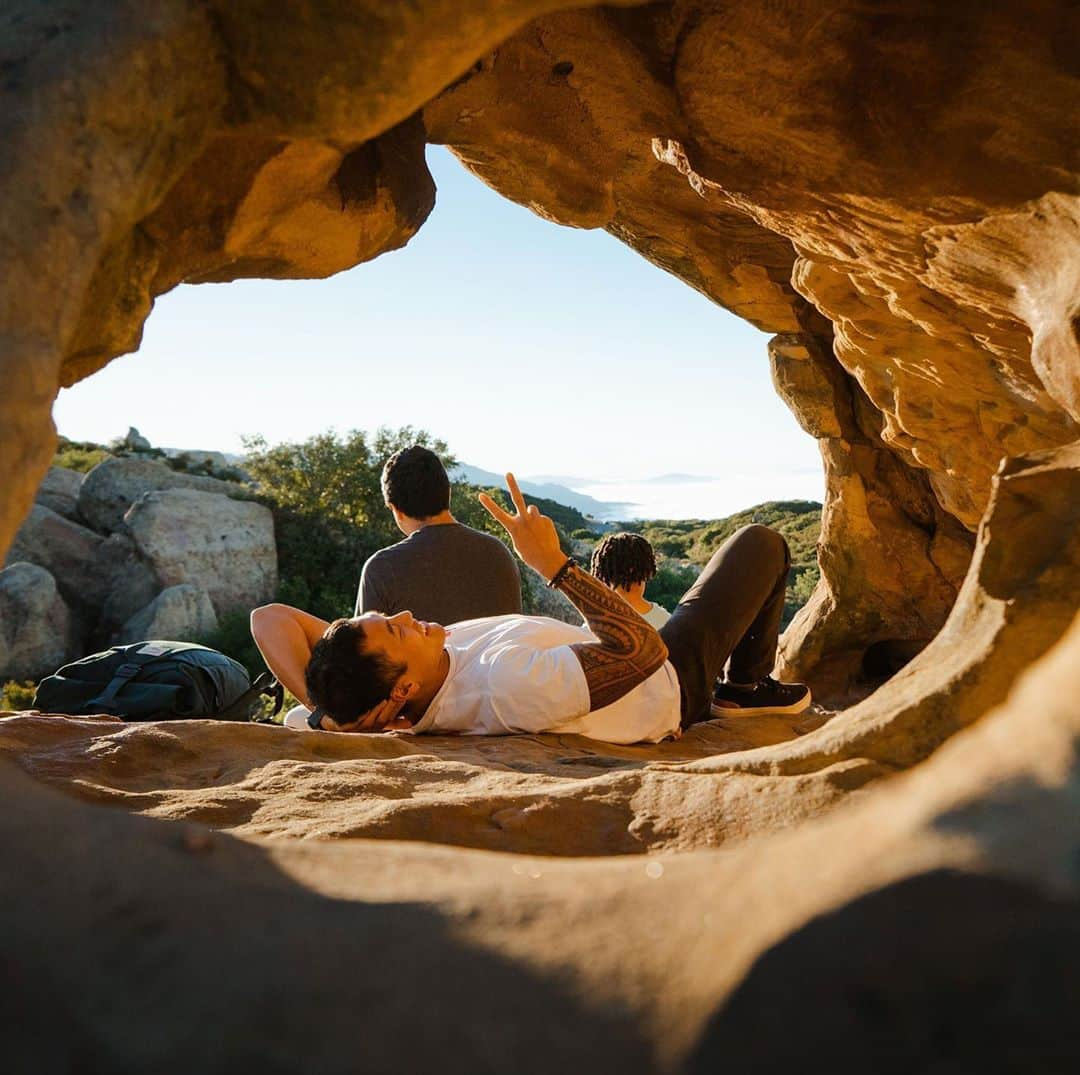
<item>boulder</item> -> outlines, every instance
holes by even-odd
[[[172,489],[144,494],[131,508],[124,521],[139,552],[152,566],[162,584],[167,587],[189,582],[207,591],[217,614],[248,610],[273,598],[277,585],[277,562],[272,513],[264,505],[193,489]]]
[[[96,530],[104,534],[111,533],[121,527],[125,513],[140,496],[149,491],[171,489],[193,489],[235,497],[249,496],[251,492],[242,485],[205,476],[191,475],[175,471],[158,460],[129,457],[113,457],[100,463],[86,475],[79,492],[79,510],[84,519]]]
[[[132,540],[124,534],[114,533],[104,540],[98,550],[96,572],[103,582],[106,593],[98,614],[96,629],[96,640],[100,647],[114,642],[118,629],[140,610],[146,607],[162,589],[152,565],[142,556]]]
[[[38,489],[35,499],[37,503],[67,518],[81,522],[78,512],[78,494],[84,477],[82,473],[64,467],[52,466],[48,471]]]
[[[206,591],[189,583],[168,587],[124,624],[115,640],[116,643],[126,643],[149,639],[162,639],[176,641],[204,641],[218,629],[218,622],[213,605]]]
[[[210,470],[220,470],[231,466],[224,452],[192,449],[164,449],[167,456],[182,466],[188,468],[206,468]]]
[[[0,682],[9,679],[37,679],[53,671],[73,656],[71,614],[59,592],[54,577],[44,568],[34,563],[18,562],[0,570]]]
[[[136,427],[130,426],[123,442],[124,448],[131,451],[151,451],[153,447],[148,439],[141,435],[139,431]]]
[[[40,504],[35,504],[12,544],[7,563],[22,561],[37,564],[50,572],[68,603],[85,607],[96,607],[105,599],[107,583],[96,570],[98,554],[103,541],[100,535]]]

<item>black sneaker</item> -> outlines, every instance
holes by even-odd
[[[725,682],[717,682],[713,694],[711,710],[712,717],[764,715],[768,714],[791,715],[802,713],[811,703],[811,689],[804,684],[779,682],[771,677],[766,677],[751,686],[741,686]]]

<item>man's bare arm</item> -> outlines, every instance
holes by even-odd
[[[304,704],[311,707],[307,694],[304,674],[313,648],[329,625],[326,621],[295,608],[282,604],[272,604],[255,609],[251,615],[251,629],[254,640],[270,670],[285,687]]]
[[[313,648],[323,636],[330,623],[317,617],[290,606],[276,603],[255,609],[251,615],[251,628],[254,639],[270,670],[285,687],[309,709],[315,708],[308,696],[304,674]],[[347,724],[340,724],[324,713],[320,726],[327,731],[352,732],[381,732],[412,727],[410,721],[399,716],[403,703],[385,700]]]
[[[641,617],[613,590],[574,564],[562,574],[558,587],[577,607],[598,639],[598,643],[577,643],[572,646],[585,674],[590,694],[590,710],[596,710],[616,701],[660,668],[668,656],[667,648],[655,629]]]
[[[583,614],[599,642],[574,644],[572,648],[580,661],[590,691],[590,710],[599,709],[619,699],[657,670],[667,658],[667,649],[659,635],[615,591],[572,564],[561,576],[558,586]],[[507,530],[521,559],[548,580],[556,575],[567,559],[560,548],[554,524],[533,506],[526,506],[513,474],[506,474],[507,484],[516,512],[512,516],[483,493],[479,499],[488,512]]]

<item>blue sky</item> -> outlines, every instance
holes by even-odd
[[[434,213],[407,247],[325,281],[240,281],[223,285],[183,286],[158,299],[138,353],[116,359],[104,370],[61,394],[54,411],[59,431],[70,438],[107,441],[134,425],[156,445],[239,451],[241,435],[261,433],[271,441],[303,439],[320,431],[412,424],[444,438],[461,459],[486,469],[581,476],[619,485],[619,499],[642,479],[675,471],[714,478],[686,489],[686,508],[667,489],[667,514],[714,515],[769,499],[822,496],[817,444],[801,431],[770,385],[765,336],[650,264],[606,234],[559,227],[500,197],[466,172],[446,150],[432,146],[427,152],[439,193]]]

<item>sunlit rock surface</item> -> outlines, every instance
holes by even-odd
[[[78,488],[78,511],[85,523],[104,534],[110,534],[122,528],[125,516],[132,505],[146,493],[170,489],[191,489],[233,497],[251,495],[244,486],[205,475],[189,474],[171,468],[160,460],[122,456],[107,458],[95,466],[86,474]]]
[[[195,723],[134,727],[102,721],[22,716],[0,721],[0,745],[17,763],[0,767],[5,798],[20,808],[0,813],[0,837],[20,868],[3,872],[5,958],[21,981],[5,1006],[8,1063],[69,1067],[81,1050],[163,1071],[232,1070],[238,1054],[251,1064],[318,1065],[325,1070],[550,1070],[564,1064],[604,1071],[708,1071],[726,1055],[755,1070],[789,1071],[794,1047],[783,1027],[795,1026],[842,1071],[931,1068],[945,1056],[961,1070],[990,1070],[1003,1051],[1023,1070],[1069,1071],[1077,1056],[1071,1017],[1080,989],[1077,767],[1080,618],[1061,644],[1030,671],[1011,698],[916,769],[807,824],[709,851],[709,815],[721,826],[741,800],[782,813],[806,784],[797,776],[721,778],[675,758],[738,745],[738,734],[721,725],[673,748],[583,750],[581,740],[432,740],[428,743]],[[683,837],[681,853],[616,854],[645,848],[664,828]],[[522,854],[563,819],[561,855]],[[426,1000],[422,1025],[414,1012],[418,990]],[[594,775],[599,758],[622,766]],[[357,992],[381,1003],[356,1005]]]
[[[0,292],[1,550],[25,520],[56,443],[49,410],[56,392],[136,346],[154,296],[182,281],[328,275],[407,242],[434,204],[423,143],[443,142],[492,187],[562,225],[600,228],[768,333],[776,386],[822,449],[827,475],[820,589],[785,641],[783,663],[835,699],[860,695],[925,647],[872,696],[816,727],[711,725],[659,749],[608,750],[580,742],[358,739],[199,723],[137,727],[21,715],[3,723],[3,892],[5,957],[20,986],[6,994],[5,1060],[17,1070],[101,1066],[113,1070],[453,1070],[783,1071],[825,1055],[832,1070],[1076,1070],[1078,993],[1076,757],[1080,656],[1077,610],[1080,401],[1076,5],[1059,0],[1031,4],[681,2],[574,10],[552,0],[429,0],[402,6],[354,0],[69,4],[11,4],[0,17]]]
[[[917,611],[891,600],[877,610],[890,658],[916,650],[943,622],[965,555],[956,525],[975,531],[1000,459],[1074,440],[1080,395],[1075,323],[1078,235],[1074,116],[1080,103],[1070,52],[1058,46],[1077,32],[1075,6],[1047,1],[1033,10],[969,5],[946,16],[928,0],[907,0],[883,14],[875,5],[672,3],[561,11],[559,2],[427,2],[406,8],[362,3],[209,4],[161,0],[149,6],[110,5],[64,19],[46,3],[7,15],[4,141],[11,148],[4,241],[10,264],[3,280],[4,356],[17,392],[7,400],[4,466],[12,475],[0,525],[0,545],[18,525],[49,454],[51,394],[136,346],[154,295],[185,281],[327,275],[404,244],[431,211],[435,192],[423,161],[424,138],[449,145],[486,183],[558,223],[605,229],[651,260],[764,330],[802,337],[852,385],[836,397],[858,394],[867,452],[832,443],[828,497],[839,505],[825,539],[853,559],[872,552],[868,542],[892,544],[899,584],[927,599]],[[862,509],[841,507],[845,472],[859,488],[903,489],[894,527],[880,511],[872,529],[854,524]],[[799,662],[819,690],[843,697],[861,655],[822,651]],[[865,609],[876,604],[874,591],[852,580],[843,598]],[[932,531],[929,552],[911,539],[911,510]],[[53,145],[57,164],[41,168]],[[35,109],[17,106],[31,92]]]
[[[192,582],[207,592],[217,612],[245,612],[274,598],[278,579],[273,513],[265,505],[192,489],[168,489],[144,494],[125,515],[125,525],[135,545],[165,588]]]

